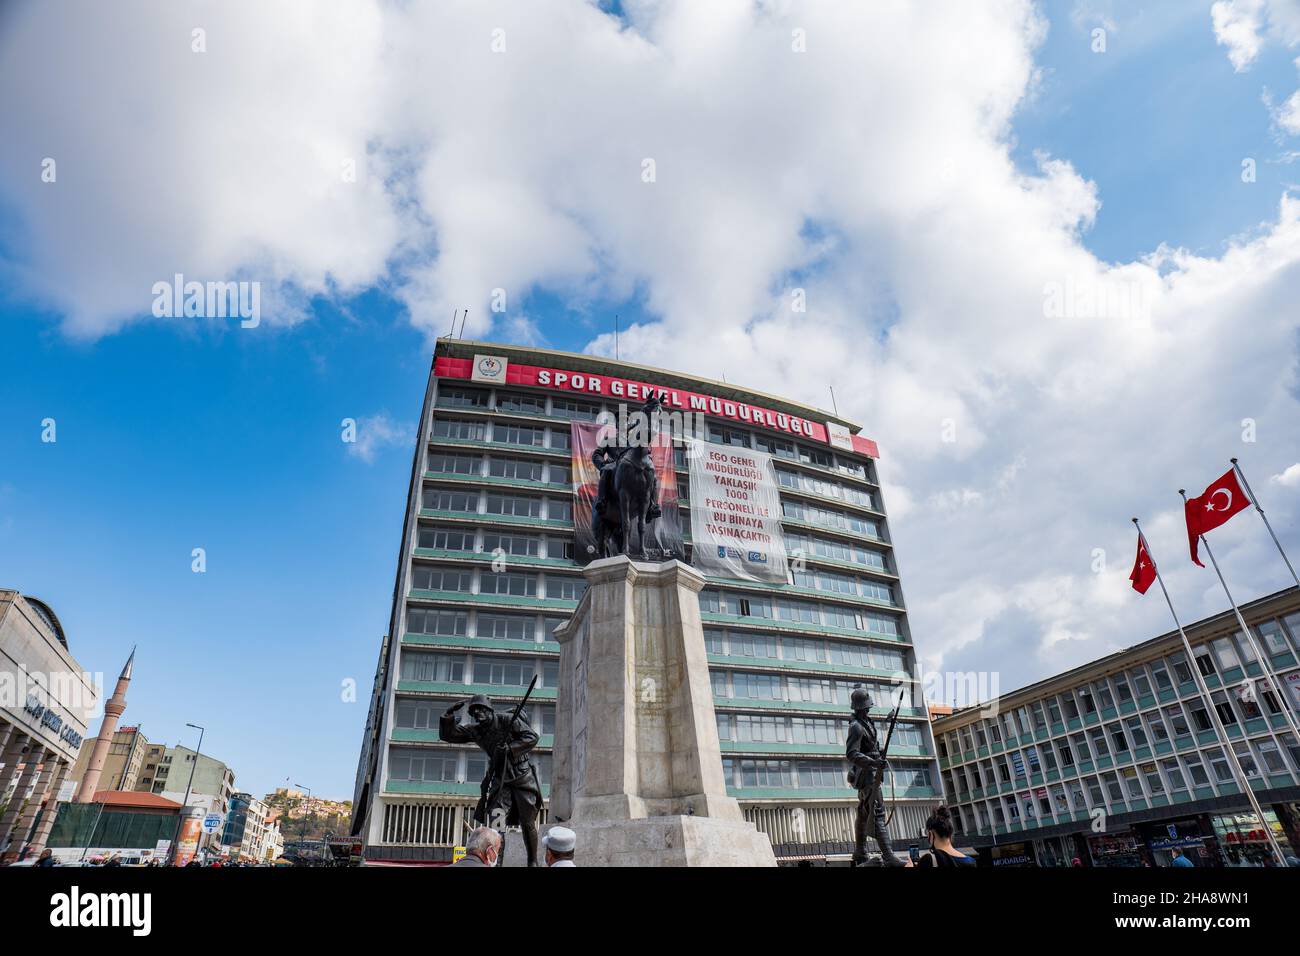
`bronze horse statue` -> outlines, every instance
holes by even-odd
[[[658,501],[658,479],[649,447],[637,444],[626,448],[598,448],[592,457],[600,472],[597,497],[592,510],[592,530],[596,548],[602,558],[623,554],[631,556],[632,532],[635,526],[638,557],[646,557],[644,537],[646,526],[660,516]],[[653,395],[641,409],[649,427],[653,422],[653,416],[662,406],[662,398]]]

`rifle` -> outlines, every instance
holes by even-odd
[[[881,762],[881,766],[873,785],[872,801],[880,790],[883,778],[888,769],[887,754],[906,690],[901,688],[898,701],[889,716],[887,732],[884,744],[879,752]],[[891,807],[890,815],[886,822],[886,827],[892,820],[894,807]],[[890,784],[891,798],[893,789],[891,776]]]

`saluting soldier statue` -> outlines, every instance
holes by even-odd
[[[503,831],[510,826],[520,826],[527,853],[527,866],[537,866],[538,818],[543,802],[539,781],[529,754],[538,742],[539,736],[531,727],[523,710],[527,694],[511,714],[497,714],[488,696],[478,695],[454,705],[440,717],[439,734],[441,741],[452,743],[474,743],[488,755],[488,767],[480,787],[480,796],[472,818],[479,825]]]
[[[898,712],[897,706],[891,715],[889,728],[884,746],[880,742],[870,714],[871,700],[865,687],[856,686],[851,695],[852,719],[849,724],[846,747],[846,758],[850,765],[847,782],[859,792],[855,820],[855,846],[852,859],[855,866],[864,866],[867,861],[867,836],[873,836],[878,846],[883,866],[905,866],[893,854],[890,843],[881,789],[881,784],[888,769],[886,755],[889,741]]]

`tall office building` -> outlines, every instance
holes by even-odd
[[[353,825],[369,860],[444,862],[464,837],[486,761],[476,749],[438,740],[438,717],[452,702],[482,692],[502,707],[516,703],[535,674],[539,679],[527,712],[541,737],[536,760],[545,793],[549,789],[558,661],[552,630],[572,612],[583,592],[587,522],[573,484],[589,488],[589,426],[637,410],[651,393],[663,393],[666,413],[694,426],[702,441],[693,456],[680,443],[663,465],[668,493],[657,546],[690,562],[698,545],[711,563],[701,603],[726,780],[748,817],[771,837],[779,860],[848,858],[856,796],[845,781],[844,743],[850,692],[857,683],[871,689],[880,719],[906,689],[891,747],[892,774],[885,788],[896,809],[890,827],[897,836],[913,836],[938,800],[938,768],[875,464],[876,448],[853,423],[819,409],[725,383],[588,355],[443,338],[437,343],[412,466],[388,633],[383,637],[357,775]],[[691,486],[696,462],[731,449],[772,456],[747,489],[772,501],[769,542],[739,522],[755,544],[723,548],[716,525],[692,529],[692,505],[698,518],[707,492]],[[707,504],[723,517],[732,479],[723,470]]]

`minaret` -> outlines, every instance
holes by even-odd
[[[104,707],[105,714],[84,775],[73,798],[73,803],[88,803],[93,801],[114,733],[121,715],[126,710],[126,692],[132,675],[135,647],[132,651],[119,677],[113,694]]]

